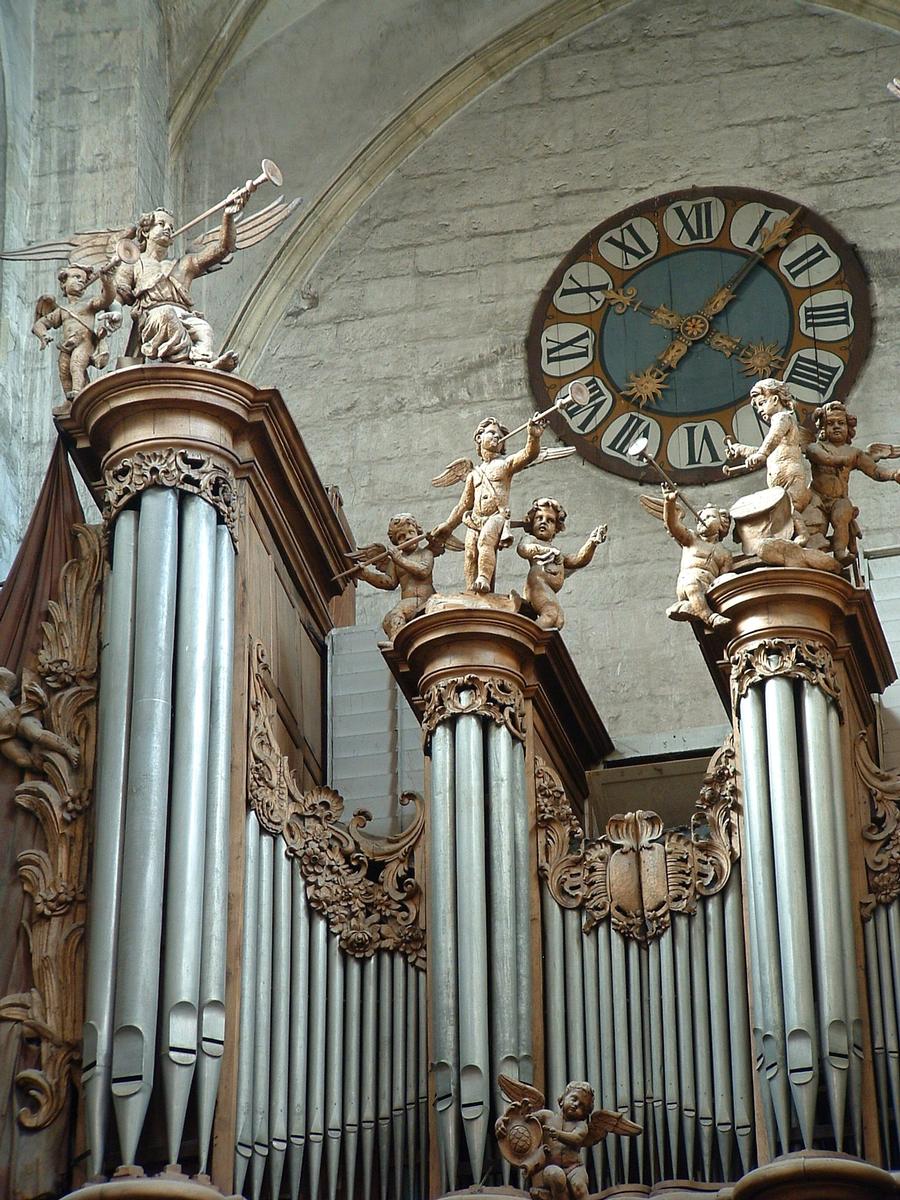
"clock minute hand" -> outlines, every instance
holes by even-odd
[[[714,292],[699,310],[701,314],[709,319],[719,314],[734,297],[737,287],[747,274],[775,247],[784,244],[797,218],[803,210],[799,205],[793,212],[775,222],[771,231],[763,227],[759,249],[753,253],[723,285]]]

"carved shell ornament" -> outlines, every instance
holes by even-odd
[[[781,676],[802,679],[818,687],[833,699],[843,722],[843,715],[840,700],[840,692],[831,652],[822,644],[808,640],[768,639],[733,655],[731,674],[731,695],[733,710],[738,711],[740,701],[751,686],[766,679]]]
[[[526,713],[524,696],[519,688],[504,677],[467,674],[463,676],[442,680],[426,689],[424,697],[425,709],[422,724],[423,734],[428,737],[440,722],[456,715],[474,714],[486,717],[495,723],[506,727],[512,736],[524,742],[526,734]]]

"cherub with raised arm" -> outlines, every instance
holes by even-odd
[[[376,588],[387,591],[400,590],[400,601],[383,617],[383,629],[388,639],[392,641],[401,628],[424,608],[427,601],[435,592],[432,580],[435,555],[443,552],[445,546],[435,539],[426,537],[420,525],[410,513],[398,513],[389,520],[388,528],[389,548],[379,543],[363,547],[349,555],[358,563],[358,577]],[[384,562],[382,567],[375,567],[376,562]]]
[[[503,453],[510,432],[496,417],[490,416],[481,421],[473,435],[481,463],[475,466],[469,458],[461,458],[450,464],[441,475],[432,480],[433,486],[443,487],[464,481],[462,495],[447,520],[432,530],[432,536],[442,540],[462,523],[466,525],[464,568],[466,590],[478,593],[490,593],[494,587],[497,551],[510,546],[513,540],[510,521],[510,487],[514,475],[532,465],[571,453],[571,447],[542,451],[539,443],[546,423],[537,414],[528,422],[525,448],[508,455]]]
[[[759,416],[770,428],[759,448],[726,439],[726,456],[732,460],[743,458],[746,469],[753,471],[765,464],[768,487],[780,486],[786,491],[792,502],[794,534],[793,540],[802,546],[806,544],[808,533],[802,514],[811,498],[803,447],[810,441],[810,435],[799,425],[794,408],[795,400],[785,382],[772,378],[757,381],[750,393],[751,404]],[[723,473],[730,474],[733,469],[726,466]]]
[[[109,263],[95,274],[90,267],[77,263],[59,269],[57,276],[64,298],[63,303],[57,303],[51,295],[41,296],[37,302],[32,332],[39,340],[41,350],[51,343],[50,330],[60,329],[58,371],[65,398],[71,401],[88,383],[88,367],[93,366],[101,369],[107,365],[109,357],[106,341],[108,332],[121,324],[121,316],[107,311],[117,297],[113,277],[114,263]],[[98,276],[100,281],[100,293],[85,299],[84,292]]]
[[[18,683],[17,674],[6,668],[0,668],[0,755],[24,770],[39,769],[43,753],[52,752],[61,754],[74,766],[79,765],[80,755],[78,747],[44,727],[37,714],[46,700],[40,688],[34,685],[22,689],[22,695],[18,703],[11,698]]]
[[[588,565],[593,559],[596,549],[606,540],[607,526],[601,525],[592,530],[583,546],[573,554],[567,555],[552,544],[556,534],[564,531],[567,514],[560,502],[549,497],[535,499],[524,520],[523,527],[530,538],[522,538],[517,547],[517,554],[531,564],[524,588],[524,598],[536,614],[536,624],[545,629],[563,629],[565,621],[562,607],[557,597],[567,575]]]
[[[662,499],[641,494],[639,501],[646,511],[664,523],[667,530],[682,548],[681,562],[676,584],[677,602],[667,609],[667,617],[677,621],[701,620],[709,629],[729,624],[728,618],[710,609],[706,594],[718,577],[731,569],[733,560],[730,552],[722,543],[731,526],[731,517],[727,510],[707,505],[699,511],[696,528],[693,532],[683,523],[684,512],[678,504],[678,491],[667,484],[662,484]]]
[[[500,1074],[498,1080],[501,1093],[510,1102],[494,1126],[500,1151],[508,1161],[523,1170],[532,1196],[557,1200],[588,1200],[589,1182],[582,1151],[604,1139],[609,1132],[632,1136],[641,1132],[641,1127],[619,1113],[602,1109],[594,1110],[595,1091],[587,1081],[570,1081],[558,1099],[559,1111],[546,1108],[543,1094],[534,1087]]]
[[[817,440],[806,447],[805,453],[812,470],[813,510],[821,511],[823,532],[831,525],[830,547],[835,559],[844,565],[856,558],[856,538],[859,532],[856,521],[859,511],[849,498],[849,483],[851,472],[857,470],[880,482],[900,482],[900,469],[880,465],[880,459],[900,457],[900,447],[879,443],[870,444],[865,450],[852,445],[857,426],[857,417],[849,412],[841,401],[831,401],[815,409],[813,417],[818,433]]]

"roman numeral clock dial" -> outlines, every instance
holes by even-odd
[[[765,432],[749,403],[749,390],[758,379],[770,376],[786,379],[798,401],[801,420],[826,399],[845,399],[868,351],[871,321],[867,283],[856,254],[823,218],[783,196],[749,189],[716,187],[672,193],[644,201],[596,226],[561,262],[542,292],[532,319],[528,340],[529,373],[539,410],[547,409],[575,378],[585,383],[589,398],[550,417],[555,432],[589,461],[620,475],[643,479],[646,469],[626,454],[635,438],[647,437],[652,452],[679,483],[720,481],[727,438],[758,444]]]

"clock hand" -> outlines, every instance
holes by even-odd
[[[786,239],[802,209],[799,205],[794,211],[775,223],[771,231],[763,228],[759,249],[750,256],[746,260],[731,277],[710,296],[698,312],[707,318],[719,315],[734,297],[738,286],[749,272],[775,247],[786,243]]]

